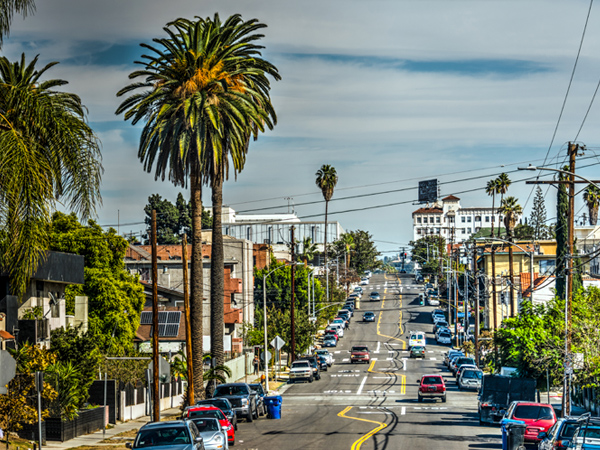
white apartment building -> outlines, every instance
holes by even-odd
[[[503,226],[502,215],[490,207],[460,207],[460,198],[450,195],[429,207],[420,208],[412,213],[413,221],[413,240],[417,240],[428,235],[438,235],[443,237],[448,241],[459,243],[466,241],[472,235],[478,232],[483,228],[490,228],[494,221],[494,227]]]

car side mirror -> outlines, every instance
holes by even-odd
[[[499,416],[505,416],[506,414],[506,410],[500,410],[498,413]]]
[[[416,381],[419,385],[421,382],[421,380],[416,380]]]

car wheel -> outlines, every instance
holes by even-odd
[[[238,429],[238,424],[236,419],[234,426],[234,431],[237,431]]]
[[[309,383],[312,383],[313,382],[313,378],[312,377],[308,379]]]
[[[258,408],[255,408],[254,413],[254,419],[258,419],[259,417],[259,413]]]
[[[247,422],[253,422],[254,418],[254,412],[251,410],[246,417]]]
[[[442,398],[442,402],[445,403],[446,401],[446,396],[445,394]]]
[[[422,402],[423,400],[421,395],[418,395],[418,402]]]
[[[265,410],[265,405],[263,404],[261,408],[258,409],[258,414],[256,415],[260,416],[264,416],[265,414],[266,408]]]

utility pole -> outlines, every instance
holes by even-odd
[[[193,370],[192,357],[192,348],[191,325],[189,297],[188,276],[187,243],[187,235],[184,233],[182,241],[182,257],[183,279],[184,301],[184,309],[186,328],[186,352],[187,368],[188,390],[187,394],[188,406],[191,406],[195,404],[194,395]]]
[[[295,235],[295,228],[293,225],[291,228],[291,240],[292,244],[291,251],[291,293],[291,353],[290,355],[292,363],[295,359],[296,344],[295,339]]]
[[[512,237],[511,235],[509,246],[509,283],[510,303],[510,307],[511,317],[516,317],[517,313],[516,303],[514,293],[514,282],[513,259],[513,254]]]
[[[474,335],[475,357],[476,364],[479,366],[480,361],[479,358],[479,345],[480,313],[479,309],[480,305],[480,297],[479,280],[477,274],[477,247],[474,243],[473,251],[473,255],[472,268],[474,276],[475,288],[475,300],[474,304],[475,314],[475,330]]]
[[[153,327],[152,326],[153,333],[152,337],[153,349],[153,414],[152,421],[160,421],[160,407],[159,384],[159,337],[158,304],[158,291],[157,248],[156,211],[152,209],[151,228],[152,272],[152,283]]]

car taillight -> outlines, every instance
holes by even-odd
[[[482,403],[481,406],[482,407],[487,407],[490,405],[486,403]]]

